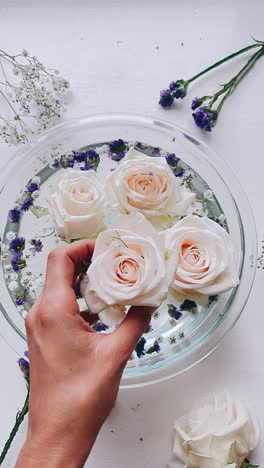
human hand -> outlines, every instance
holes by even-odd
[[[112,334],[97,334],[81,317],[73,286],[84,260],[91,259],[95,242],[83,240],[55,250],[48,257],[45,286],[38,300],[27,315],[26,322],[30,361],[30,392],[28,436],[15,468],[47,467],[82,467],[89,454],[99,431],[115,403],[123,370],[137,342],[149,323],[152,310],[148,308],[131,308],[126,318]]]

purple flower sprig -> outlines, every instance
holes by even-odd
[[[114,140],[108,144],[108,150],[107,150],[109,158],[110,158],[114,161],[119,162],[125,157],[126,152],[128,148],[126,143],[125,143],[123,139],[119,138],[120,139]]]
[[[32,239],[31,238],[30,243],[32,246],[29,250],[31,251],[33,255],[42,251],[43,245],[40,239]]]
[[[17,272],[23,269],[26,265],[26,261],[23,257],[23,256],[22,252],[16,252],[11,259],[11,264],[14,271]]]
[[[23,305],[26,301],[28,294],[29,293],[27,289],[20,289],[16,291],[15,299],[16,305],[19,306]]]
[[[193,99],[191,107],[195,124],[201,129],[211,132],[216,123],[223,105],[228,96],[230,96],[242,79],[256,63],[258,59],[264,55],[264,42],[254,40],[254,43],[228,56],[208,67],[204,70],[189,79],[185,80],[182,79],[171,82],[168,88],[161,91],[159,103],[163,108],[167,108],[171,107],[175,100],[184,98],[187,94],[189,86],[195,80],[217,67],[241,54],[246,52],[254,48],[258,49],[248,60],[245,66],[240,70],[238,74],[225,84],[221,86],[221,90],[210,96],[197,97]]]
[[[176,80],[178,81],[173,81],[169,84],[169,88],[161,91],[160,94],[160,98],[159,103],[163,108],[167,108],[171,106],[173,103],[175,99],[183,99],[187,94],[188,88],[190,81],[188,80]]]
[[[170,153],[165,157],[168,164],[176,177],[181,177],[184,175],[185,171],[179,164],[180,160],[174,153]]]
[[[11,241],[9,246],[9,250],[14,253],[15,252],[20,252],[24,250],[25,246],[25,238],[17,236]]]
[[[183,313],[175,306],[173,304],[169,304],[167,305],[168,309],[168,313],[170,317],[176,320],[178,320],[182,317]]]

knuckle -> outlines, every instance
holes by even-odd
[[[63,248],[59,247],[58,247],[54,249],[50,252],[49,251],[48,257],[48,261],[52,261],[56,258],[60,257],[63,253]]]
[[[27,315],[25,319],[25,325],[27,334],[32,334],[32,332],[34,327],[35,321],[34,314],[31,310]]]
[[[52,326],[56,321],[55,319],[55,315],[53,312],[53,308],[49,307],[42,307],[38,312],[38,321],[39,325],[43,328],[48,328]]]

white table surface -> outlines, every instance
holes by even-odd
[[[26,48],[46,64],[59,69],[70,82],[73,96],[65,119],[99,112],[118,111],[142,113],[166,119],[188,129],[219,152],[235,172],[246,192],[254,211],[259,235],[262,236],[264,159],[263,146],[264,120],[263,116],[264,98],[263,88],[264,60],[258,64],[226,104],[215,130],[210,134],[203,134],[194,126],[190,112],[190,97],[179,104],[178,109],[164,111],[157,104],[159,90],[173,79],[191,76],[212,62],[248,44],[251,40],[250,35],[263,40],[264,3],[260,0],[222,0],[150,1],[74,0],[38,1],[0,0],[0,47],[14,53]],[[224,389],[228,389],[255,407],[260,421],[264,419],[264,407],[263,332],[264,328],[263,291],[264,270],[257,273],[252,293],[241,319],[215,353],[202,363],[186,373],[163,383],[142,389],[123,391],[119,394],[117,405],[102,430],[87,465],[91,468],[115,468],[119,467],[164,468],[168,459],[171,443],[171,431],[174,419],[185,411],[198,396]],[[15,353],[0,338],[1,372],[0,401],[0,446],[2,447],[25,395],[25,386],[17,365]],[[220,74],[212,74],[193,86],[192,95],[209,93],[239,68],[241,62],[239,58],[235,64],[223,68]],[[24,424],[4,466],[12,467],[27,430]],[[14,155],[15,149],[0,143],[0,168]],[[264,460],[264,435],[262,430],[261,442],[252,459],[262,464]]]

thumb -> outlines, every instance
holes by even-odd
[[[151,319],[151,315],[153,314],[156,309],[152,307],[140,306],[134,306],[130,308],[128,313],[126,317],[112,335],[114,339],[118,344],[119,348],[124,350],[130,356],[140,338],[149,324]]]

